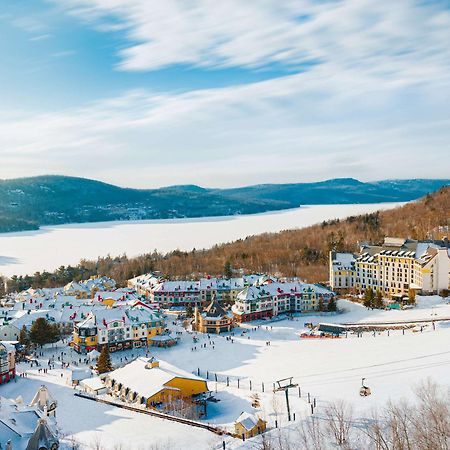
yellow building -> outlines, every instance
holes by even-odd
[[[412,290],[423,295],[438,294],[442,291],[448,289],[450,281],[450,256],[448,252],[448,239],[420,241],[400,238],[385,237],[383,244],[377,245],[362,244],[358,255],[347,253],[330,252],[330,284],[332,288],[338,291],[353,289],[361,293],[369,289],[381,292],[384,297],[401,299]]]
[[[235,422],[235,432],[236,436],[243,439],[247,439],[263,433],[266,429],[268,423],[256,415],[245,412],[242,412]]]
[[[167,363],[141,357],[123,367],[109,373],[104,380],[111,394],[129,403],[145,404],[147,408],[157,409],[161,411],[185,417],[199,418],[206,415],[206,399],[211,395],[206,381],[172,366]]]
[[[73,339],[72,345],[77,352],[81,353],[85,353],[95,349],[100,351],[103,346],[107,345],[110,351],[114,351],[131,348],[144,347],[151,344],[153,338],[157,335],[162,335],[165,328],[165,323],[162,317],[152,309],[137,301],[133,306],[120,307],[96,310],[89,313],[87,318],[74,326]]]
[[[200,313],[197,306],[195,309],[193,323],[193,330],[204,333],[217,334],[224,332],[229,332],[233,327],[233,320],[224,310],[214,298],[209,305]]]

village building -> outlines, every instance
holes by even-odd
[[[80,381],[79,385],[84,392],[90,395],[101,395],[107,393],[108,389],[105,385],[100,377],[93,377],[91,378],[87,378]]]
[[[178,337],[174,337],[173,335],[169,334],[158,334],[160,335],[155,335],[149,338],[148,343],[149,341],[149,345],[156,347],[163,348],[168,348],[173,346],[177,344],[179,339]]]
[[[80,283],[75,281],[71,281],[66,285],[64,287],[64,293],[65,295],[74,296],[78,299],[86,299],[90,297],[90,290],[84,285]]]
[[[229,279],[208,277],[196,281],[188,280],[165,280],[160,277],[153,276],[152,274],[147,274],[128,280],[128,287],[136,289],[137,293],[144,296],[153,304],[166,308],[191,305],[192,306],[206,306],[214,297],[220,302],[234,302],[239,292],[243,289],[256,281],[261,276],[257,275],[252,275]]]
[[[55,417],[56,415],[57,402],[51,394],[47,387],[43,384],[38,390],[29,405],[36,408],[48,417]]]
[[[74,326],[72,346],[78,353],[87,353],[94,349],[100,351],[106,344],[111,352],[125,349],[145,346],[149,345],[152,338],[157,335],[163,335],[165,328],[165,322],[159,314],[144,304],[140,302],[131,307],[119,307],[92,311],[84,321],[78,323]]]
[[[235,431],[236,437],[240,438],[244,440],[265,432],[268,423],[255,414],[251,414],[244,411],[235,421]]]
[[[198,307],[195,308],[193,321],[192,322],[192,329],[201,333],[218,334],[231,331],[233,327],[233,319],[220,305],[216,299],[212,299],[209,305],[201,312],[200,312]]]
[[[19,338],[20,333],[20,329],[14,323],[10,321],[5,321],[0,327],[0,341],[17,341]]]
[[[15,359],[15,348],[12,344],[4,342],[0,342],[0,385],[6,383],[15,378],[16,374]]]
[[[94,296],[95,301],[109,307],[117,306],[125,303],[139,300],[138,296],[133,290],[129,289],[119,289],[114,291],[97,291]]]
[[[352,253],[339,253],[331,250],[330,255],[330,263],[329,261],[330,274],[329,278],[330,282],[330,288],[335,292],[348,292],[355,286],[356,262],[356,256]]]
[[[45,387],[41,387],[30,404],[25,406],[21,397],[13,400],[0,397],[0,448],[4,449],[23,450],[57,450],[59,447],[59,440],[55,417],[56,403]]]
[[[115,280],[105,276],[99,277],[91,277],[90,279],[77,282],[76,281],[72,281],[65,286],[64,287],[64,291],[65,295],[70,295],[74,296],[79,299],[85,299],[94,297],[97,291],[110,291],[116,288],[116,284]]]
[[[330,285],[336,290],[351,289],[362,292],[369,288],[382,293],[385,297],[394,298],[401,298],[413,290],[417,293],[426,295],[431,294],[438,294],[450,287],[450,252],[447,239],[440,241],[420,241],[407,239],[386,237],[382,245],[362,245],[358,255],[330,252]]]
[[[308,284],[298,281],[284,282],[263,280],[263,284],[256,284],[246,288],[238,294],[235,304],[231,307],[235,321],[242,322],[271,318],[280,314],[299,313],[305,313],[327,309],[330,298],[334,298],[334,293],[320,285]]]
[[[110,394],[130,404],[143,405],[148,408],[155,409],[173,415],[191,418],[199,418],[205,416],[207,411],[207,401],[210,396],[210,392],[206,381],[200,378],[183,371],[165,362],[160,362],[152,358],[146,358],[140,357],[126,365],[107,374],[104,378],[104,382]]]

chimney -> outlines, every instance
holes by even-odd
[[[145,366],[146,369],[151,369],[159,367],[159,361],[152,357],[152,358],[148,360],[147,364]]]

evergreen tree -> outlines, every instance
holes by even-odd
[[[31,342],[38,345],[42,346],[49,343],[53,343],[57,342],[60,338],[60,334],[58,325],[49,323],[45,318],[37,318],[33,323],[30,330],[29,337]]]
[[[224,269],[224,274],[225,278],[229,279],[232,278],[233,273],[232,270],[231,262],[229,260],[225,262]]]
[[[375,301],[375,307],[379,309],[381,309],[384,307],[383,298],[382,292],[379,290],[378,289],[376,294]]]
[[[321,312],[325,311],[324,310],[324,303],[322,298],[319,299],[318,310]]]
[[[330,312],[336,311],[337,310],[337,306],[336,301],[334,297],[331,297],[328,303],[327,310]]]
[[[416,301],[416,291],[413,289],[409,289],[408,296],[408,304],[413,305],[415,305]]]
[[[188,303],[185,310],[186,312],[186,317],[188,318],[192,318],[194,314],[193,311],[192,305],[189,303]]]
[[[369,308],[373,307],[374,299],[374,293],[372,288],[370,286],[369,288],[365,290],[364,305],[365,306],[368,308]]]
[[[113,369],[110,357],[108,345],[104,345],[98,358],[97,363],[97,367],[96,367],[98,374],[100,374],[108,372],[112,370]]]
[[[5,283],[6,278],[3,278],[0,274],[0,298],[4,297],[5,296],[7,292],[6,291],[6,281]]]
[[[30,344],[30,340],[27,329],[26,328],[24,324],[20,331],[19,336],[19,343],[25,347],[26,347]]]

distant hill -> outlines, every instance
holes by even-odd
[[[249,237],[203,250],[194,250],[186,252],[175,250],[167,254],[151,253],[132,258],[124,256],[99,258],[95,261],[83,261],[77,266],[62,267],[52,273],[45,272],[23,277],[13,277],[8,282],[9,289],[13,291],[26,289],[31,286],[36,287],[62,286],[73,279],[77,280],[94,275],[106,275],[112,277],[122,285],[126,285],[127,279],[140,274],[152,271],[158,271],[171,278],[192,278],[207,275],[224,275],[225,266],[243,270],[248,273],[255,272],[286,276],[298,276],[311,282],[326,282],[328,278],[328,257],[330,248],[340,251],[358,251],[358,243],[364,241],[381,242],[385,236],[401,237],[417,239],[441,239],[450,234],[450,187],[444,187],[433,193],[400,207],[384,211],[354,216],[339,220],[331,220],[305,228],[288,230],[277,233],[266,233]],[[0,296],[2,286],[0,277]]]
[[[319,204],[370,203],[413,200],[450,183],[450,180],[392,180],[364,183],[354,179],[335,179],[314,183],[280,184],[268,184],[229,189],[212,189],[191,185],[170,186],[158,189],[128,189],[89,179],[60,176],[40,176],[36,177],[7,180],[0,180],[0,232],[36,229],[43,225],[88,222],[214,216],[257,213],[292,208],[302,205]]]

